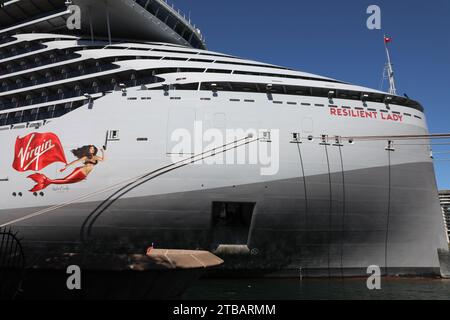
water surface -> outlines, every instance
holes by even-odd
[[[215,299],[222,300],[291,300],[334,299],[345,300],[361,299],[394,300],[403,299],[450,300],[450,280],[422,278],[384,278],[381,282],[381,290],[367,290],[366,279],[359,278],[357,279],[305,279],[301,281],[297,279],[201,279],[197,282],[184,294],[183,298],[187,300]]]

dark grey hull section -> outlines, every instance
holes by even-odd
[[[259,270],[263,273],[277,275],[299,274],[301,268],[303,276],[353,276],[365,274],[368,266],[377,265],[387,274],[439,274],[439,263],[437,249],[444,247],[446,243],[432,163],[418,163],[383,167],[296,178],[273,182],[139,198],[120,199],[100,214],[93,211],[99,203],[88,203],[72,205],[55,212],[40,216],[14,226],[20,232],[26,247],[35,251],[37,246],[46,249],[73,250],[72,246],[88,248],[92,250],[126,252],[144,252],[151,243],[160,248],[200,249],[215,250],[219,244],[247,245],[251,253],[224,256],[226,270]],[[251,203],[255,204],[249,230],[228,229],[236,235],[212,227],[212,203],[217,201]],[[0,212],[0,221],[5,222],[35,211],[35,208],[20,211]]]

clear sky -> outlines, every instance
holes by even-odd
[[[383,33],[389,34],[393,39],[391,51],[399,94],[407,93],[409,97],[421,102],[425,106],[430,132],[435,133],[450,133],[450,0],[389,0],[377,1],[355,0],[226,0],[169,0],[185,13],[191,15],[192,20],[202,31],[206,38],[208,49],[256,60],[280,65],[333,78],[376,89],[380,89],[383,67],[386,59],[383,42]],[[438,184],[441,189],[450,189],[450,161],[435,161]],[[378,5],[381,9],[381,30],[369,30],[366,26],[368,15],[366,11],[369,5]],[[434,146],[435,158],[450,159],[450,145]]]

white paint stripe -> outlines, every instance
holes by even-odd
[[[3,4],[3,7],[5,7],[21,1],[22,0],[10,0],[12,1],[8,1]]]
[[[34,20],[15,26],[1,30],[0,29],[0,34],[16,30],[17,29],[35,24],[58,17],[63,16],[72,12],[70,10],[66,10],[66,11],[48,16],[38,19]]]

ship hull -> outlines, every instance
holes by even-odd
[[[24,240],[24,247],[30,250],[72,251],[87,247],[104,252],[143,252],[150,246],[190,249],[216,250],[221,240],[214,233],[210,204],[214,201],[256,203],[250,228],[246,231],[247,239],[238,236],[239,231],[231,227],[227,230],[237,234],[223,236],[223,243],[248,246],[250,254],[231,257],[232,264],[225,265],[225,269],[240,270],[266,270],[269,274],[277,270],[285,274],[290,271],[296,274],[301,267],[305,276],[312,275],[317,276],[364,275],[368,266],[377,265],[390,275],[403,274],[439,274],[439,265],[436,248],[435,235],[441,231],[439,225],[440,221],[429,217],[430,208],[437,209],[432,180],[409,179],[405,185],[395,176],[396,186],[391,189],[391,197],[396,200],[387,208],[388,187],[384,188],[389,172],[388,166],[370,169],[345,172],[345,200],[341,183],[333,183],[331,197],[328,188],[320,187],[329,179],[328,175],[322,175],[257,184],[252,184],[226,188],[118,200],[98,217],[92,226],[92,213],[102,202],[93,202],[70,205],[47,216],[37,217],[32,221],[15,226]],[[432,172],[432,165],[425,163],[390,168],[405,175],[416,172]],[[14,219],[43,208],[0,210],[1,220]],[[316,190],[305,199],[304,192],[305,181],[308,188]],[[334,174],[330,177],[336,182],[342,178],[342,174]]]
[[[158,142],[152,152],[165,155],[153,160],[140,145],[124,147],[125,155],[120,152],[123,141],[108,147],[108,160],[80,185],[50,186],[41,197],[25,190],[34,184],[23,174],[11,175],[9,181],[3,183],[2,198],[19,207],[0,210],[0,223],[9,224],[19,231],[25,246],[33,253],[36,249],[66,251],[84,249],[120,252],[144,252],[152,243],[158,247],[216,250],[220,245],[248,247],[248,254],[230,255],[224,268],[239,270],[265,270],[269,273],[279,270],[298,272],[300,268],[308,275],[332,276],[365,274],[368,266],[377,265],[389,274],[437,274],[439,269],[437,249],[445,245],[443,229],[432,163],[422,146],[398,146],[395,150],[386,150],[386,141],[365,142],[337,145],[306,140],[299,143],[283,141],[296,126],[280,131],[280,161],[276,175],[262,176],[259,165],[193,164],[126,188],[124,193],[108,200],[120,187],[96,194],[100,190],[119,181],[168,164],[166,128],[170,122],[165,101],[154,114],[160,114],[161,124],[156,119],[149,136],[157,136],[161,130],[162,143]],[[68,125],[92,112],[92,119],[107,118],[109,128],[119,127],[121,105],[99,100],[93,108],[82,108],[47,125],[46,131],[58,132],[73,147],[79,138],[74,138],[78,129],[94,136],[108,128],[88,119],[75,130]],[[249,206],[247,210],[237,213],[245,221],[217,223],[217,204],[240,204]],[[325,132],[330,116],[323,110],[311,110],[307,116],[316,116],[324,126],[317,132]],[[280,118],[273,127],[282,128],[292,122],[292,117],[298,117],[299,124],[305,115],[303,110],[292,110],[290,121]],[[218,104],[212,112],[226,111],[230,118],[241,112],[231,106]],[[259,116],[267,121],[275,110],[271,106]],[[20,207],[20,201],[41,202],[46,205]],[[386,128],[401,133],[402,125],[389,123]],[[11,197],[11,190],[22,190],[23,198]],[[149,158],[150,164],[144,164],[133,155]],[[7,143],[2,150],[12,149],[13,137]],[[88,194],[92,197],[76,202],[77,197]],[[109,115],[104,114],[105,108],[115,110]],[[205,112],[204,108],[198,107],[197,114]],[[418,126],[416,131],[422,133],[424,129]],[[411,132],[412,126],[404,126]]]

